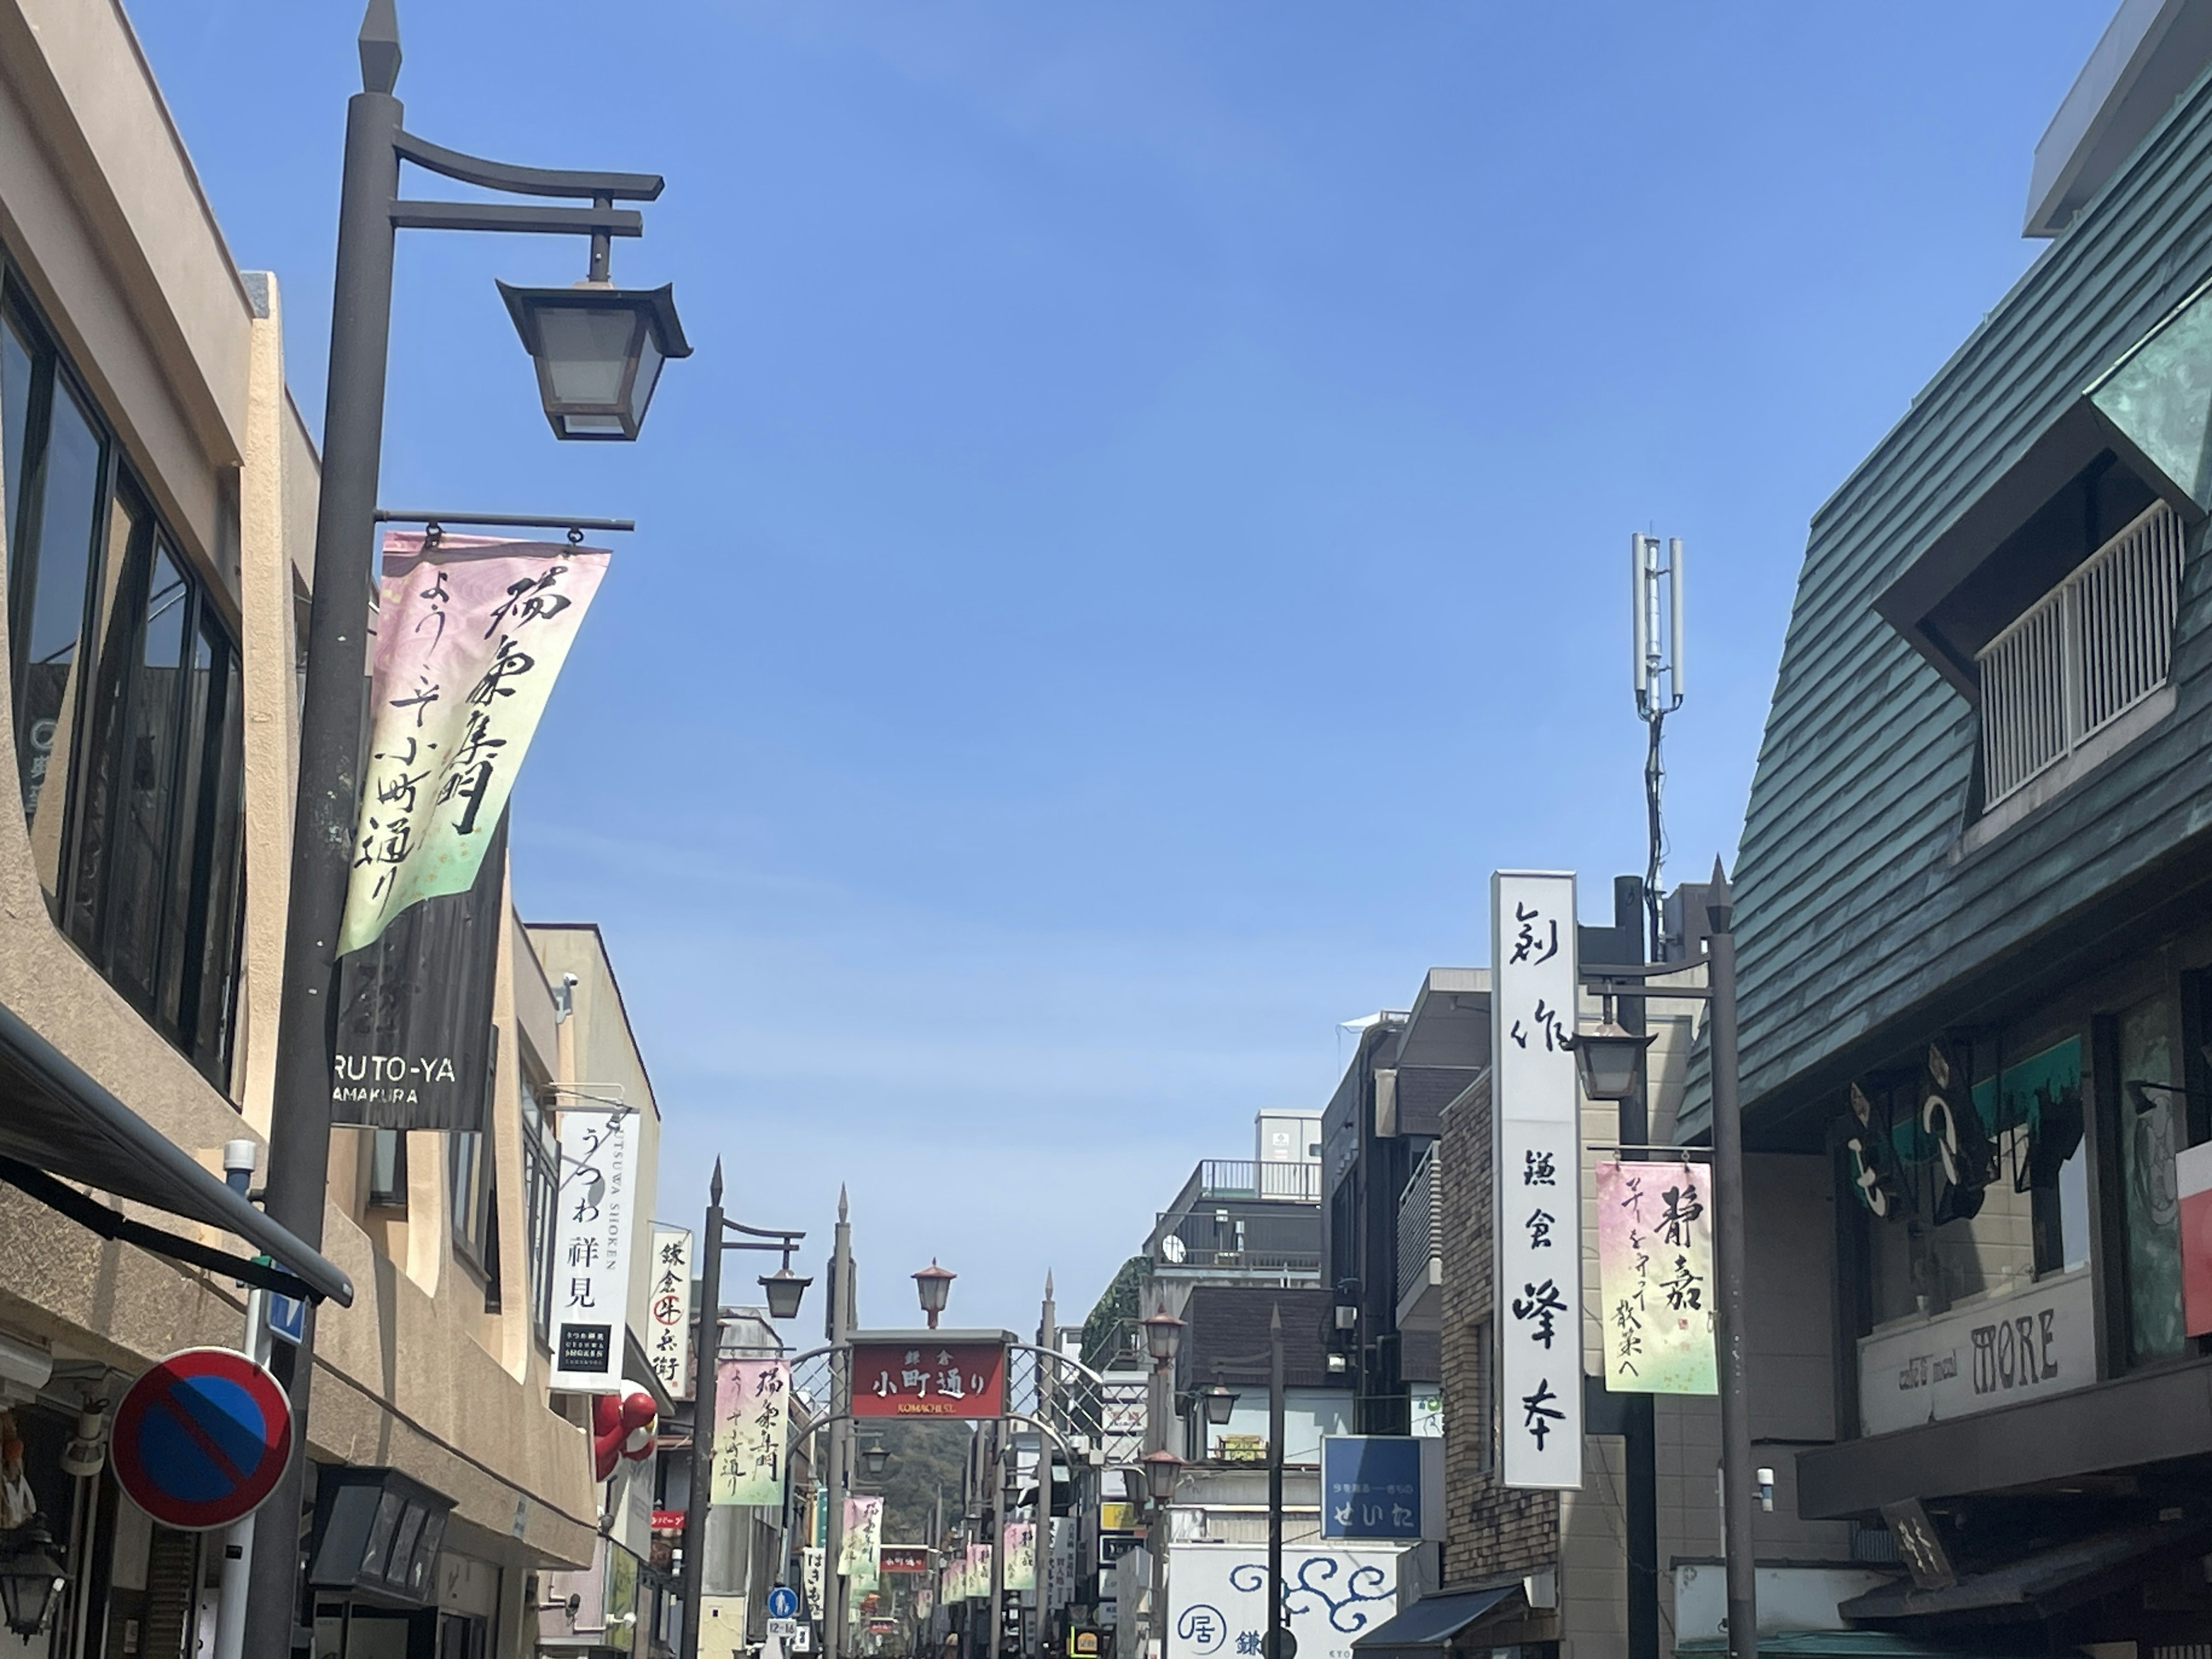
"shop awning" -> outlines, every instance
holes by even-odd
[[[2082,1539],[1983,1571],[1960,1574],[1956,1583],[1938,1588],[1917,1588],[1909,1579],[1880,1588],[1839,1604],[1838,1613],[1852,1622],[1956,1618],[1976,1623],[2042,1619],[2136,1582],[2166,1561],[2203,1556],[2212,1540],[2212,1524],[2179,1522],[2124,1528]]]
[[[105,1237],[282,1292],[350,1305],[354,1292],[349,1276],[269,1217],[148,1124],[11,1010],[0,1007],[0,1178]],[[236,1236],[278,1265],[276,1269],[133,1221],[64,1183],[73,1182]]]
[[[1373,1630],[1356,1638],[1351,1646],[1361,1659],[1431,1659],[1449,1649],[1454,1638],[1520,1590],[1517,1584],[1500,1588],[1425,1596]]]

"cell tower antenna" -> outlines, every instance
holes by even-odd
[[[1686,687],[1685,667],[1684,552],[1681,539],[1635,532],[1632,536],[1633,688],[1638,714],[1648,726],[1648,747],[1645,770],[1649,843],[1645,891],[1650,961],[1662,958],[1662,875],[1666,848],[1662,808],[1663,778],[1662,741],[1665,720],[1682,706]]]

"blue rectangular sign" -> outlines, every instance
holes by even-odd
[[[1421,1441],[1413,1437],[1329,1437],[1322,1441],[1322,1532],[1324,1538],[1417,1540],[1422,1536]]]
[[[300,1346],[304,1338],[306,1304],[303,1300],[271,1293],[268,1298],[267,1323],[271,1335],[295,1346]]]

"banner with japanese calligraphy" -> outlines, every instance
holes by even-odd
[[[988,1543],[967,1545],[965,1554],[965,1574],[963,1594],[966,1599],[976,1600],[988,1597],[992,1564],[993,1547]]]
[[[404,910],[428,897],[469,890],[582,618],[608,568],[609,551],[550,543],[390,532],[386,538],[379,599],[368,762],[354,842],[353,866],[337,946],[341,954],[363,949]]]
[[[1492,1022],[1496,1283],[1494,1288],[1502,1484],[1513,1488],[1579,1489],[1583,1481],[1580,1094],[1572,1045],[1578,991],[1576,883],[1572,873],[1499,872],[1492,875]]]
[[[800,1550],[802,1593],[805,1603],[802,1612],[804,1617],[817,1620],[824,1616],[825,1601],[824,1548],[814,1546],[805,1546]]]
[[[559,1111],[559,1179],[551,1297],[555,1367],[550,1387],[556,1390],[589,1393],[625,1392],[630,1386],[622,1374],[638,1174],[638,1115],[632,1109],[575,1106]]]
[[[1036,1525],[1032,1522],[1011,1522],[1004,1526],[1005,1574],[1001,1588],[1007,1591],[1033,1591],[1036,1587]]]
[[[844,1500],[843,1527],[838,1570],[854,1592],[875,1589],[878,1581],[878,1553],[880,1546],[883,1500],[880,1496],[849,1497]]]
[[[500,945],[506,937],[506,822],[504,815],[492,835],[473,884],[466,891],[429,898],[402,913],[369,945],[340,957],[330,1103],[332,1123],[406,1131],[477,1132],[483,1128],[492,1073],[493,1002]]]
[[[652,1262],[646,1343],[647,1361],[672,1399],[690,1399],[690,1307],[693,1236],[690,1230],[655,1223],[651,1232]]]
[[[1601,1162],[1595,1168],[1605,1382],[1609,1391],[1706,1395],[1717,1394],[1715,1323],[1711,1291],[1711,1257],[1710,1169],[1703,1164]]]
[[[710,1498],[711,1504],[778,1507],[783,1503],[788,1418],[789,1364],[775,1358],[724,1358],[718,1362]]]
[[[861,1340],[852,1348],[850,1408],[854,1418],[908,1417],[994,1418],[1003,1411],[1006,1350],[1000,1343],[871,1342]]]

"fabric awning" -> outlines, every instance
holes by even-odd
[[[1958,1650],[1931,1645],[1882,1630],[1847,1630],[1762,1632],[1757,1638],[1760,1659],[1962,1659]],[[1676,1659],[1726,1659],[1728,1647],[1725,1637],[1678,1641],[1674,1650]],[[2002,1651],[1994,1655],[1977,1646],[1972,1659],[2006,1659]],[[2028,1659],[2029,1644],[2022,1643],[2019,1650],[2024,1659]]]
[[[241,1196],[138,1116],[10,1009],[0,1007],[0,1177],[95,1230],[178,1260],[233,1273],[249,1280],[270,1278],[265,1270],[180,1237],[130,1222],[59,1182],[74,1182],[236,1236],[274,1261],[313,1297],[350,1306],[355,1291],[348,1275]]]
[[[1905,1580],[1872,1590],[1839,1604],[1839,1614],[1855,1622],[1968,1616],[1975,1623],[2042,1619],[2136,1581],[2165,1560],[2201,1557],[2212,1540],[2212,1524],[2179,1522],[2124,1528],[2082,1539],[1983,1571],[1960,1574],[1956,1583],[1923,1589]]]
[[[1518,1585],[1478,1590],[1425,1596],[1381,1625],[1356,1638],[1351,1645],[1360,1659],[1397,1659],[1398,1655],[1430,1659],[1448,1648],[1455,1636],[1488,1613],[1509,1596],[1520,1594]]]

